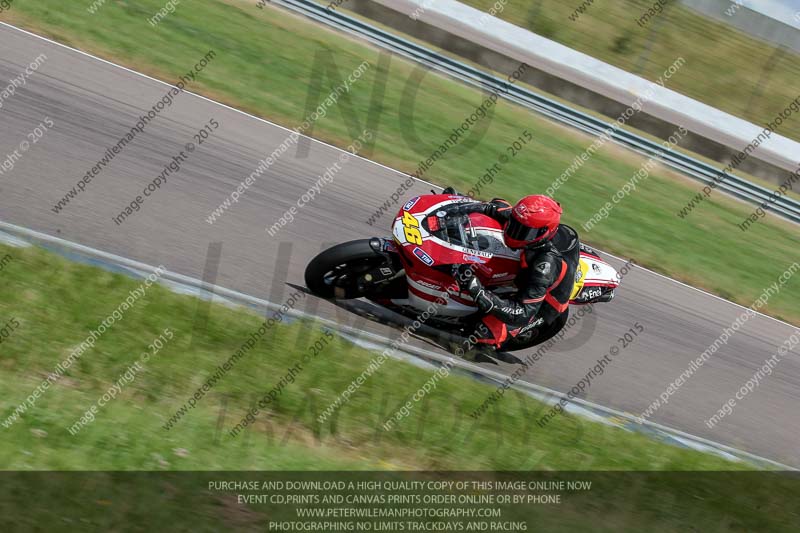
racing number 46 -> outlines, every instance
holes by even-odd
[[[423,243],[421,234],[419,230],[419,223],[417,219],[407,211],[404,211],[403,219],[402,220],[404,228],[404,234],[407,241],[412,244],[421,245]]]

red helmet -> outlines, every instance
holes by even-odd
[[[562,210],[560,204],[548,196],[540,195],[531,195],[523,198],[513,207],[509,222],[505,226],[504,233],[506,245],[511,248],[517,249],[532,245],[536,246],[543,244],[553,238],[559,226]]]

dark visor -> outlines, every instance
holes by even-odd
[[[528,227],[522,224],[512,216],[509,221],[508,226],[505,232],[506,236],[517,241],[535,242],[547,233],[548,229],[547,227],[537,228]]]

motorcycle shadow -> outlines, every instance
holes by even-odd
[[[482,345],[473,345],[467,338],[423,324],[419,327],[413,327],[415,320],[406,316],[371,302],[359,299],[345,300],[323,299],[341,309],[370,321],[384,325],[400,331],[408,327],[412,337],[468,361],[497,365],[501,362],[516,365],[523,364],[521,359],[507,352],[500,352]],[[313,294],[305,287],[287,283],[291,287],[302,292],[311,297],[320,298]],[[463,356],[455,355],[460,348]]]

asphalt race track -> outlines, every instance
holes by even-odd
[[[288,131],[191,94],[181,94],[58,214],[51,209],[168,90],[166,85],[5,26],[0,26],[0,81],[4,86],[42,52],[48,59],[0,109],[0,160],[5,160],[40,122],[49,117],[55,125],[0,177],[0,220],[26,227],[194,277],[202,278],[210,243],[222,242],[217,284],[279,303],[289,294],[285,282],[303,284],[304,265],[327,244],[388,233],[389,214],[372,228],[365,220],[395,191],[405,176],[364,159],[352,158],[315,199],[298,212],[295,220],[272,237],[264,230],[280,218],[342,153],[337,149],[311,140],[307,157],[298,157],[294,148],[285,154],[212,226],[205,219],[288,135]],[[742,308],[642,269],[635,269],[626,277],[615,301],[598,307],[576,336],[591,336],[587,343],[567,338],[562,349],[552,351],[534,366],[525,379],[561,391],[570,390],[637,320],[646,331],[591,384],[585,399],[638,415],[743,312]],[[751,319],[652,417],[653,421],[800,468],[800,364],[795,356],[786,356],[771,375],[712,430],[704,424],[797,329],[759,315]],[[219,126],[142,206],[119,226],[112,220],[145,188],[212,118]],[[354,320],[325,301],[315,311],[323,316]],[[392,329],[369,322],[368,329],[391,337]],[[419,182],[408,195],[427,192],[431,187]],[[500,365],[504,372],[515,367]]]

